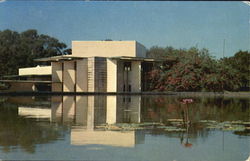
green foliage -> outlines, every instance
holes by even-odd
[[[240,80],[242,84],[242,87],[249,87],[250,77],[250,52],[246,51],[238,51],[234,56],[227,58],[220,59],[221,63],[223,63],[230,66],[238,72]]]
[[[0,146],[4,148],[2,149],[6,152],[11,152],[13,146],[19,146],[24,150],[29,153],[35,153],[36,148],[35,150],[37,144],[45,144],[53,141],[63,136],[64,129],[61,127],[56,127],[52,124],[48,122],[44,121],[45,122],[38,122],[31,118],[27,118],[20,116],[18,116],[18,109],[15,104],[10,104],[5,102],[1,102],[0,105]]]
[[[180,51],[185,51],[181,49],[180,50],[174,49],[175,48],[169,46],[165,48],[160,47],[156,46],[154,46],[149,49],[151,50],[148,50],[146,54],[148,56],[146,57],[155,58],[177,58],[181,55]]]
[[[66,46],[65,44],[60,42],[56,39],[47,35],[38,34],[36,30],[28,30],[21,33],[14,31],[9,30],[0,31],[0,58],[1,56],[0,63],[0,75],[17,74],[18,68],[23,67],[27,67],[37,65],[33,60],[38,58],[67,54],[71,53],[69,49],[65,50]]]
[[[239,89],[241,84],[238,71],[231,66],[216,60],[209,55],[209,51],[206,49],[198,49],[193,47],[189,49],[181,49],[177,50],[169,47],[164,49],[165,48],[154,47],[148,51],[147,55],[156,58],[164,58],[175,57],[177,61],[173,63],[166,62],[162,65],[157,67],[151,72],[149,78],[151,83],[151,87],[153,90],[168,91],[220,91],[227,90],[231,91]],[[155,53],[153,52],[158,51]]]

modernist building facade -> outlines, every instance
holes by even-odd
[[[51,66],[39,66],[39,65],[35,67],[23,68],[19,68],[18,73],[18,75],[8,75],[3,77],[6,77],[2,80],[0,80],[0,83],[4,83],[6,87],[5,89],[1,88],[0,91],[6,91],[10,92],[21,91],[50,91],[51,89],[51,77],[52,73]]]
[[[135,41],[72,41],[72,55],[64,55],[38,59],[34,60],[40,62],[50,62],[51,66],[40,66],[28,68],[19,68],[19,75],[10,80],[1,80],[1,82],[7,83],[9,87],[8,91],[35,91],[50,90],[53,92],[137,92],[146,91],[150,88],[147,79],[147,74],[152,68],[156,61],[150,58],[146,58],[146,48],[141,44]]]
[[[144,46],[135,41],[72,41],[72,55],[55,56],[55,57],[37,59],[36,61],[44,62],[42,61],[51,62],[52,84],[52,91],[55,92],[139,92],[147,90],[148,86],[145,78],[148,71],[152,69],[154,60],[146,57],[146,50]]]

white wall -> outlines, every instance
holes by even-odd
[[[130,76],[129,81],[131,85],[131,92],[140,92],[141,90],[141,62],[139,61],[132,61],[131,66],[131,72]]]
[[[139,57],[146,57],[146,48],[141,44],[137,42],[136,43],[136,56]]]
[[[19,73],[20,77],[22,75],[51,75],[52,73],[52,71],[51,66],[38,66],[34,67],[24,68],[19,68]]]
[[[75,116],[76,112],[75,114],[75,99],[74,97],[76,96],[63,96],[63,103],[62,118],[63,122],[72,122],[74,120]]]
[[[76,92],[87,92],[88,90],[88,64],[87,59],[82,59],[84,60],[77,60],[76,63],[77,63],[76,66]]]
[[[62,98],[63,100],[62,96],[52,96],[51,99],[51,121],[54,122],[60,121],[62,116],[63,106],[63,102]]]
[[[145,57],[146,55],[146,48],[141,44],[135,41],[72,41],[72,55],[76,56],[89,57],[96,57],[94,56],[101,57],[117,57],[121,56],[138,57]]]
[[[62,70],[63,66],[62,62],[53,62],[51,63],[52,67],[52,82],[62,82],[62,73],[63,75]]]
[[[72,55],[76,56],[91,57],[97,56],[102,57],[106,57],[125,56],[132,56],[132,57],[136,56],[136,41],[72,41]]]
[[[75,108],[76,112],[75,119],[76,124],[82,126],[86,126],[87,124],[87,118],[88,102],[88,96],[84,96],[80,95],[81,96],[76,96],[76,102],[75,106],[76,110]]]
[[[114,60],[107,59],[107,92],[117,92],[117,62],[118,61]]]
[[[75,90],[75,62],[73,61],[64,61],[63,66],[64,64],[63,71],[63,91],[66,92],[74,92]]]
[[[71,144],[74,145],[87,145],[91,144],[91,145],[95,144],[102,145],[116,146],[121,147],[134,147],[135,145],[135,131],[128,131],[124,132],[118,131],[97,131],[81,129],[72,129],[71,132]]]
[[[53,62],[51,63],[52,73],[52,91],[55,92],[62,92],[62,88],[63,76],[63,70],[62,72],[63,67],[63,63],[61,62]]]
[[[106,123],[111,124],[112,124],[116,123],[116,119],[117,105],[117,96],[107,96],[107,104],[106,108],[107,106],[106,119]]]

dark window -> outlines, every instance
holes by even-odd
[[[128,97],[127,100],[127,102],[131,102],[131,97]]]
[[[124,93],[126,91],[126,87],[124,83],[123,88]]]
[[[131,71],[131,62],[124,62],[124,71]]]
[[[129,83],[128,90],[130,93],[131,91],[131,85]]]

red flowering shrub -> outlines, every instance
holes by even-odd
[[[219,62],[213,59],[209,56],[208,51],[204,49],[200,50],[194,48],[184,51],[182,49],[180,54],[176,55],[177,59],[176,63],[163,63],[163,65],[154,69],[154,70],[149,73],[149,79],[151,83],[151,90],[168,91],[212,91],[233,90],[237,90],[240,86],[240,82],[237,76],[237,72],[235,70],[224,64],[219,64]]]

